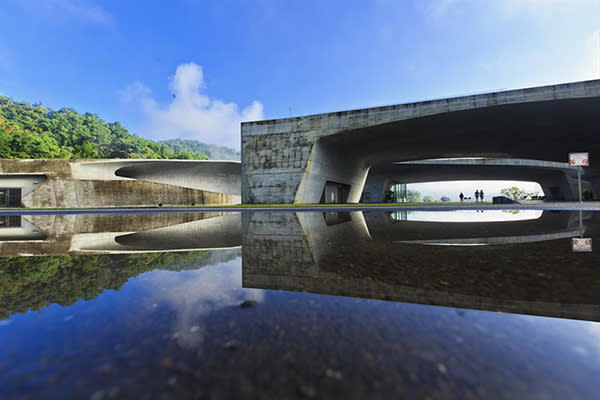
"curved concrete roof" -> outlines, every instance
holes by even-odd
[[[414,183],[462,180],[508,180],[540,182],[551,181],[563,176],[562,170],[555,168],[528,166],[529,167],[504,165],[477,165],[455,164],[396,163],[372,167],[370,174],[383,176],[391,181],[409,184]],[[576,174],[576,170],[564,170]]]
[[[103,180],[136,179],[155,183],[168,184],[188,188],[235,195],[241,195],[241,163],[237,161],[199,160],[120,160],[79,161],[71,163],[73,178],[84,180]]]

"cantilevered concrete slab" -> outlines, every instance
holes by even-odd
[[[114,159],[110,160],[78,161],[70,163],[74,179],[87,180],[122,180],[131,179],[213,192],[240,196],[240,161],[200,160],[154,160],[138,159],[132,160]]]
[[[594,154],[600,154],[600,142],[597,138],[600,124],[600,80],[587,81],[428,101],[275,120],[242,123],[242,202],[247,203],[317,203],[323,200],[327,202],[358,202],[369,170],[372,166],[402,161],[438,158],[478,157],[515,158],[559,162],[566,162],[569,152],[590,151],[593,166]],[[600,182],[600,174],[592,170],[589,176]],[[592,185],[600,185],[593,180]]]

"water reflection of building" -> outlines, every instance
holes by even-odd
[[[600,320],[600,275],[596,267],[600,262],[596,253],[578,254],[571,252],[570,237],[578,235],[579,213],[545,212],[540,218],[533,220],[487,223],[451,224],[405,221],[394,223],[388,214],[372,212],[357,212],[338,218],[338,224],[327,223],[332,217],[319,213],[261,213],[245,214],[243,220],[243,285],[248,287],[300,291],[367,298],[582,319]],[[486,246],[422,246],[410,241],[429,240],[459,240],[493,238],[524,238]],[[586,215],[583,228],[593,237],[600,227],[597,216]]]
[[[386,212],[321,213],[250,212],[238,214],[227,214],[77,215],[32,216],[6,219],[0,231],[0,255],[35,255],[147,253],[192,250],[216,250],[224,254],[242,245],[243,283],[244,287],[298,291],[469,308],[595,320],[600,321],[600,274],[596,268],[600,263],[597,253],[572,253],[570,237],[578,237],[582,231],[592,238],[600,231],[600,220],[595,214],[581,214],[582,229],[578,212],[544,212],[539,218],[521,221],[453,223],[434,221],[396,221]],[[474,239],[486,246],[463,246]],[[446,244],[441,246],[424,244]]]
[[[241,246],[241,218],[239,214],[214,213],[182,213],[178,214],[130,214],[112,215],[108,214],[94,215],[58,215],[4,216],[0,223],[0,256],[36,255],[40,256],[70,254],[109,254],[143,252],[229,249]]]

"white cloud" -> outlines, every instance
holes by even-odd
[[[424,12],[429,19],[436,21],[446,16],[457,3],[457,0],[434,0],[424,3]]]
[[[197,139],[207,143],[218,144],[240,149],[240,125],[241,121],[259,120],[263,118],[263,107],[260,102],[254,101],[246,108],[239,110],[238,105],[211,98],[203,92],[206,87],[201,66],[192,62],[179,65],[176,70],[175,75],[171,77],[169,86],[173,96],[169,104],[163,107],[154,100],[149,89],[139,82],[135,82],[119,93],[125,102],[135,104],[140,108],[146,120],[142,127],[143,133],[156,139],[183,138]]]
[[[561,18],[586,12],[591,6],[597,6],[597,0],[508,0],[490,1],[468,0],[414,0],[417,7],[431,23],[451,23],[453,14],[466,12],[476,14],[478,19],[486,20],[490,18],[497,21],[504,21],[519,18],[526,18],[532,22],[546,21],[552,18]]]
[[[581,64],[581,70],[579,79],[582,80],[600,79],[600,29],[598,29],[589,37],[586,42],[584,58]]]
[[[29,11],[41,15],[48,21],[63,23],[69,20],[74,20],[89,24],[102,25],[110,27],[114,27],[114,17],[108,12],[101,7],[90,0],[29,0],[18,3]]]
[[[242,287],[242,275],[241,262],[239,258],[233,261],[217,265],[207,266],[197,270],[180,272],[156,271],[152,272],[154,279],[140,283],[146,286],[151,296],[145,300],[150,304],[167,303],[174,311],[176,316],[173,322],[172,330],[180,346],[184,348],[192,348],[201,351],[206,329],[206,318],[212,313],[218,312],[228,307],[238,307],[243,300],[253,300],[259,303],[264,300],[264,291],[260,289],[248,289]]]

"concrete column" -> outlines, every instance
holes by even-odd
[[[368,167],[363,166],[355,160],[349,158],[338,149],[333,146],[327,146],[317,141],[314,146],[308,163],[297,191],[294,203],[304,204],[309,203],[319,203],[324,189],[327,182],[332,182],[350,186],[350,191],[346,203],[358,203],[363,190],[368,171]]]
[[[539,182],[547,201],[578,201],[578,189],[577,176],[570,173],[555,174],[552,179],[545,179]]]
[[[591,186],[595,196],[594,197],[595,201],[596,200],[600,199],[600,177],[596,177],[596,178],[591,179]]]
[[[390,181],[385,174],[380,174],[376,172],[371,169],[368,174],[363,190],[363,193],[368,193],[368,197],[364,198],[363,201],[365,203],[380,203],[384,202],[385,197],[385,193],[390,183]]]

